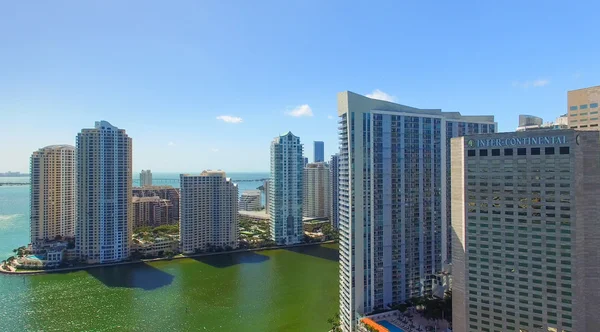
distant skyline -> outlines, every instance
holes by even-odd
[[[600,3],[588,0],[576,3],[531,1],[482,2],[478,1],[421,3],[316,1],[288,2],[209,2],[183,1],[171,3],[152,1],[136,1],[4,3],[0,12],[0,62],[3,68],[0,77],[0,172],[13,171],[28,172],[31,152],[53,144],[75,144],[75,137],[82,128],[92,128],[95,121],[105,120],[126,131],[133,140],[133,173],[147,168],[155,172],[199,172],[205,169],[222,169],[228,172],[269,172],[269,144],[276,136],[289,131],[301,138],[305,156],[313,156],[313,141],[325,141],[325,159],[337,151],[337,93],[346,90],[419,108],[438,108],[467,115],[484,114],[494,115],[501,131],[515,130],[519,114],[537,115],[549,121],[567,112],[567,91],[600,84],[600,68],[595,65],[599,47],[594,43],[595,21],[582,15],[599,11]]]

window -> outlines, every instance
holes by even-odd
[[[540,148],[531,148],[531,155],[540,155]]]
[[[476,151],[474,150],[468,150],[468,156],[471,157],[476,156]]]
[[[570,106],[570,110],[573,111],[577,110],[579,108],[576,106]]]
[[[548,155],[553,155],[555,154],[554,147],[546,147],[545,150],[545,154]]]
[[[479,156],[488,156],[488,150],[486,149],[480,149],[479,152]]]
[[[579,108],[581,110],[589,108],[588,107],[588,105],[586,104],[582,105],[580,105]]]
[[[590,106],[590,108],[597,108],[598,107],[598,103],[592,103],[588,106]]]
[[[507,156],[512,156],[513,154],[513,149],[509,148],[505,148],[507,149],[504,149],[504,155]]]
[[[492,156],[500,156],[500,149],[492,149]]]
[[[569,154],[570,152],[570,148],[568,147],[561,147],[559,148],[560,154]]]
[[[518,148],[517,151],[517,155],[526,155],[526,148]]]

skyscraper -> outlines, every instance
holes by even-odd
[[[30,236],[31,242],[34,246],[47,240],[53,240],[57,237],[74,237],[76,213],[75,178],[75,148],[70,145],[51,145],[32,153],[30,165],[31,186],[30,191]]]
[[[261,209],[261,194],[260,190],[245,190],[242,194],[239,200],[239,207],[238,207],[240,211],[257,211]]]
[[[265,199],[265,211],[268,215],[269,214],[270,208],[270,180],[268,179],[263,182],[263,188]]]
[[[321,162],[319,163],[309,163],[304,169],[304,183],[303,206],[303,216],[310,218],[329,218],[331,205],[330,202],[330,178],[329,169]]]
[[[144,187],[147,186],[152,186],[152,174],[151,170],[142,170],[140,174],[140,186]]]
[[[597,223],[600,212],[600,138],[599,132],[567,130],[537,130],[523,132],[480,135],[452,139],[452,170],[453,296],[453,331],[600,331],[600,284],[597,279],[600,263],[600,228]]]
[[[449,189],[450,138],[470,133],[495,132],[494,118],[490,116],[462,116],[456,112],[445,112],[435,109],[419,109],[384,101],[372,99],[349,92],[343,92],[338,95],[338,113],[340,117],[339,197],[340,263],[340,312],[342,327],[345,331],[354,330],[356,320],[362,315],[400,303],[412,297],[431,294],[433,277],[450,261],[450,210]]]
[[[270,223],[271,239],[280,244],[290,244],[302,242],[304,234],[303,229],[302,208],[303,210],[303,147],[298,137],[289,132],[274,139],[271,144],[271,172],[269,196],[270,206]]]
[[[77,135],[76,146],[77,194],[76,249],[81,259],[89,263],[103,263],[120,261],[129,258],[132,232],[132,141],[123,129],[118,128],[105,121],[97,121],[93,129],[84,129]]]
[[[600,94],[600,86],[586,88],[570,91],[567,92],[568,106],[568,124],[570,128],[577,128],[583,130],[599,130],[600,118],[599,114]]]
[[[315,163],[320,162],[324,162],[324,142],[320,141],[314,141],[314,158],[313,162]]]
[[[179,214],[180,210],[179,205],[180,198],[179,189],[175,188],[171,186],[148,186],[144,187],[134,187],[132,190],[133,197],[152,197],[157,196],[162,199],[170,201],[166,205],[168,208],[168,224],[177,224],[179,221]]]
[[[180,174],[180,206],[181,210],[180,217],[180,240],[183,253],[188,254],[209,249],[213,247],[229,248],[236,248],[238,244],[239,227],[238,210],[238,186],[227,177],[225,171],[204,171],[199,175]]]
[[[339,166],[338,162],[339,158],[339,154],[335,154],[331,156],[329,168],[330,174],[330,200],[331,204],[330,213],[330,221],[332,225],[337,230],[339,226],[339,212],[338,199],[339,197],[338,192],[339,170]]]
[[[308,163],[308,159],[307,157],[303,157],[303,165],[305,168]]]

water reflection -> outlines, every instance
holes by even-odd
[[[225,268],[240,264],[253,264],[262,263],[270,259],[268,256],[262,255],[255,252],[243,252],[245,253],[228,254],[224,254],[209,256],[193,257],[192,259],[202,263],[207,264],[214,267],[221,268]]]
[[[89,269],[85,271],[108,287],[131,288],[139,288],[148,291],[157,289],[171,284],[174,278],[172,275],[160,270],[145,263],[138,263],[138,264],[107,267]]]
[[[339,250],[326,246],[315,245],[315,246],[296,247],[292,248],[287,248],[286,250],[297,253],[307,255],[332,261],[337,262],[339,261]]]

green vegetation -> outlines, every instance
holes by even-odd
[[[156,227],[152,227],[148,226],[138,228],[133,232],[136,233],[152,233],[156,235],[161,235],[165,234],[170,235],[175,235],[179,234],[179,227],[178,223],[173,225],[161,225]]]
[[[443,319],[451,323],[452,321],[452,291],[445,292],[444,299],[434,298],[427,298],[423,297],[415,298],[406,301],[406,303],[394,305],[390,309],[397,310],[403,313],[410,307],[414,307],[422,314],[424,318],[434,320]]]
[[[340,323],[340,316],[339,312],[332,317],[327,320],[328,324],[330,324],[331,328],[330,327],[330,332],[342,332],[341,326]]]

